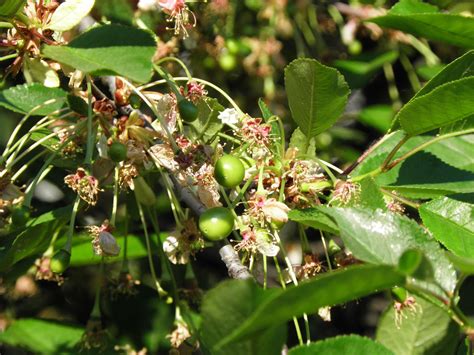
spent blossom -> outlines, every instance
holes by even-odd
[[[75,174],[71,174],[66,176],[64,180],[67,186],[69,186],[72,190],[78,194],[80,198],[92,206],[96,205],[98,198],[98,192],[102,191],[99,187],[99,181],[94,176],[90,175],[82,168],[78,168]]]
[[[176,36],[182,34],[184,38],[189,36],[187,29],[189,26],[194,27],[196,23],[196,19],[194,13],[189,10],[184,0],[159,0],[158,2],[163,11],[169,15],[168,22],[173,22],[174,26],[171,28]]]
[[[100,226],[91,226],[87,227],[88,231],[92,238],[92,243],[95,255],[106,256],[117,256],[120,252],[120,248],[112,234],[110,233],[112,229],[107,220]]]

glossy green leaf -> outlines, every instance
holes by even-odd
[[[95,27],[77,37],[66,46],[45,46],[42,53],[47,57],[87,73],[98,75],[120,75],[138,82],[146,82],[151,78],[152,70],[152,58],[156,49],[156,42],[151,33],[140,29],[113,24]]]
[[[343,112],[349,95],[349,88],[343,77],[336,69],[325,66],[312,59],[297,59],[288,65],[285,70],[285,84],[290,108],[293,118],[307,138],[313,137],[331,127],[337,120]]]
[[[449,161],[450,166],[444,162],[456,153],[449,149],[442,148],[449,144],[442,140],[409,158],[386,173],[378,175],[374,180],[378,185],[397,192],[407,197],[416,198],[430,198],[457,193],[468,193],[474,191],[474,173],[457,169],[450,165],[463,166],[469,166],[470,156],[468,152],[458,155],[459,161]],[[366,174],[381,166],[387,155],[400,140],[403,136],[403,132],[394,132],[378,147],[350,174],[355,177]],[[430,136],[418,136],[410,139],[404,144],[394,158],[397,158],[434,137]],[[447,139],[448,143],[452,139]]]
[[[306,209],[295,209],[291,210],[288,214],[289,219],[296,222],[303,224],[303,225],[324,231],[334,234],[339,234],[339,229],[332,219],[327,216],[327,215],[316,208],[308,208]]]
[[[452,81],[468,77],[474,75],[474,50],[471,50],[462,56],[458,58],[445,67],[434,77],[430,81],[424,85],[422,89],[417,92],[414,98],[423,96],[429,93],[439,86]]]
[[[449,252],[445,252],[448,258],[457,270],[458,270],[467,275],[474,275],[474,259],[470,258],[461,257]]]
[[[474,77],[468,77],[444,84],[434,89],[429,93],[412,100],[401,109],[396,117],[405,131],[412,136],[424,133],[458,121],[468,117],[474,114],[474,103],[472,99],[474,96]]]
[[[453,354],[455,349],[459,332],[458,328],[451,320],[447,312],[417,296],[415,305],[413,309],[406,307],[398,317],[401,317],[397,327],[396,318],[396,312],[393,306],[390,306],[380,319],[376,337],[377,341],[398,355],[425,354]]]
[[[224,107],[219,103],[217,99],[212,98],[208,98],[204,100],[200,100],[197,106],[199,110],[198,118],[194,121],[190,123],[190,126],[194,128],[195,132],[194,133],[196,139],[201,139],[205,142],[207,142],[213,138],[220,131],[223,126],[222,122],[218,118],[219,113],[224,110]]]
[[[223,346],[247,337],[269,327],[285,322],[304,313],[315,313],[320,307],[337,305],[398,285],[403,285],[404,277],[392,267],[383,265],[362,265],[339,270],[323,274],[299,285],[275,292],[266,297],[252,314],[241,322],[243,323],[217,345]],[[220,311],[226,314],[226,309],[224,304],[219,307]]]
[[[357,259],[375,264],[397,265],[401,256],[406,250],[415,249],[421,250],[431,263],[434,271],[435,280],[447,291],[454,290],[456,279],[454,268],[444,254],[438,243],[420,226],[413,220],[391,212],[375,211],[365,208],[335,208],[321,207],[321,210],[334,218],[340,229],[342,238],[346,247],[350,250]]]
[[[365,207],[370,209],[377,210],[375,209],[387,210],[387,205],[384,199],[384,197],[380,189],[372,178],[368,177],[359,182],[359,192],[355,196],[352,201],[349,202],[347,206],[356,207]]]
[[[95,0],[67,0],[60,4],[53,14],[49,23],[48,22],[47,28],[56,31],[65,31],[69,30],[78,25],[81,20],[91,11],[94,5]]]
[[[62,108],[65,102],[67,93],[63,90],[59,88],[49,88],[39,84],[32,84],[28,85],[24,84],[9,88],[0,92],[0,105],[12,111],[24,114],[30,113],[34,116],[51,114],[50,113]],[[48,105],[44,103],[49,102]]]
[[[426,148],[425,151],[434,155],[442,161],[447,164],[459,169],[474,172],[474,156],[473,152],[474,148],[474,134],[456,137],[452,137],[441,141]]]
[[[71,208],[68,207],[49,212],[30,221],[24,230],[16,231],[5,237],[0,241],[0,273],[8,271],[11,266],[20,261],[27,258],[43,252],[47,249],[56,230],[66,221],[70,214]]]
[[[82,327],[51,321],[38,319],[20,319],[13,322],[4,332],[0,333],[0,342],[9,345],[26,349],[35,353],[47,354],[73,353],[79,351],[73,347],[80,341],[85,329]]]
[[[420,212],[424,225],[428,228],[435,238],[439,241],[449,250],[461,257],[466,257],[474,259],[474,205],[454,200],[446,197],[443,197],[424,204],[420,208]]]
[[[306,345],[296,347],[291,349],[288,353],[290,355],[312,355],[316,354],[333,355],[359,355],[363,354],[378,355],[389,355],[394,353],[379,343],[369,338],[363,337],[356,335],[346,335],[344,336],[339,336],[327,339]]]
[[[13,17],[22,9],[26,2],[26,0],[2,0],[0,3],[0,18],[4,18],[8,19]]]
[[[402,0],[393,7],[386,15],[373,18],[369,20],[383,27],[395,29],[432,40],[439,41],[467,48],[474,48],[474,18],[464,16],[438,12],[437,8],[417,0]]]
[[[267,329],[262,331],[260,335],[256,337],[243,339],[239,342],[223,347],[219,350],[215,349],[215,345],[226,336],[241,325],[255,310],[261,300],[265,297],[268,292],[266,292],[251,281],[226,281],[211,290],[205,295],[201,309],[202,313],[202,320],[201,339],[205,347],[209,349],[212,354],[221,355],[227,354],[244,355],[270,355],[280,353],[286,338],[286,325],[277,323]]]

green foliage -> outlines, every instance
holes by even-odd
[[[38,319],[27,319],[19,319],[9,326],[5,332],[0,333],[0,342],[10,345],[20,347],[35,353],[48,354],[70,353],[75,351],[75,346],[80,340],[85,330],[81,327],[77,326],[64,324],[57,322]]]
[[[33,116],[40,116],[49,114],[62,108],[65,102],[67,93],[61,89],[57,88],[49,88],[39,84],[24,84],[9,88],[0,92],[0,105],[12,111],[24,114],[30,113]]]
[[[90,74],[97,75],[120,75],[138,82],[145,82],[151,78],[152,70],[152,58],[156,48],[156,43],[152,34],[146,31],[119,25],[105,25],[95,27],[77,37],[66,46],[46,46],[43,50],[44,55],[61,63]]]
[[[13,17],[22,9],[25,4],[27,0],[2,0],[0,4],[0,18],[4,18],[8,19]]]
[[[438,12],[437,8],[431,5],[422,2],[418,0],[403,0],[398,3],[384,16],[369,19],[380,26],[399,30],[436,41],[440,41],[459,46],[469,48],[474,48],[474,19],[469,17],[458,15],[442,13]]]
[[[315,354],[336,355],[344,354],[345,355],[358,355],[362,354],[381,355],[388,355],[393,354],[392,352],[379,343],[367,338],[355,335],[347,335],[345,336],[340,336],[297,347],[290,350],[288,355],[311,355]]]
[[[206,348],[213,354],[257,355],[274,354],[279,352],[283,346],[286,335],[286,327],[282,323],[277,323],[262,331],[259,336],[248,339],[241,339],[241,341],[216,349],[215,347],[221,340],[244,322],[254,313],[260,302],[267,294],[270,291],[265,292],[254,283],[250,281],[226,281],[207,293],[203,301],[202,308],[202,339]]]
[[[399,121],[403,129],[411,136],[421,134],[466,118],[474,114],[474,105],[472,98],[474,95],[474,77],[469,77],[446,83],[424,95],[416,98],[411,101],[400,110],[396,117]]]
[[[474,205],[461,202],[445,197],[423,204],[420,209],[420,214],[425,225],[437,240],[441,242],[448,250],[461,257],[474,258]]]
[[[285,83],[289,104],[293,118],[301,130],[306,136],[308,140],[313,137],[331,127],[337,120],[343,112],[346,104],[349,93],[349,89],[343,77],[336,69],[327,67],[312,59],[297,59],[288,65],[285,70]]]
[[[456,279],[453,267],[439,246],[424,229],[412,220],[394,213],[378,210],[374,211],[366,208],[325,208],[321,210],[333,217],[339,226],[344,243],[357,259],[374,264],[397,265],[404,251],[416,248],[423,252],[430,262],[433,269],[436,282],[449,292],[454,290]]]
[[[399,315],[391,304],[382,317],[378,326],[376,338],[378,342],[382,344],[389,349],[396,355],[417,354],[453,354],[457,344],[458,328],[445,311],[423,299],[417,296],[415,305],[411,308],[406,306]],[[395,317],[399,318],[398,322]]]
[[[339,228],[335,222],[318,208],[299,209],[294,209],[289,212],[288,216],[290,220],[300,223],[303,225],[331,233],[335,234],[339,234]]]
[[[392,267],[380,265],[363,265],[323,274],[297,286],[287,288],[286,290],[274,291],[263,300],[252,314],[218,344],[223,346],[257,333],[262,330],[289,320],[295,316],[300,316],[304,313],[314,313],[321,307],[337,305],[365,296],[374,292],[404,284],[404,277]],[[222,312],[226,308],[221,308]]]
[[[197,138],[202,138],[206,143],[213,139],[218,132],[222,129],[223,125],[221,121],[218,118],[219,113],[224,110],[224,107],[220,104],[218,100],[213,98],[206,98],[208,99],[200,100],[197,105],[199,113],[197,119],[188,125],[192,128],[189,133],[193,136]]]

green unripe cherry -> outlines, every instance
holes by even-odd
[[[70,263],[71,254],[67,251],[63,249],[60,249],[59,251],[55,253],[51,259],[50,264],[50,268],[52,272],[59,274],[63,273],[68,267],[69,267]]]
[[[214,175],[218,183],[222,186],[228,188],[233,188],[239,185],[243,181],[245,174],[245,168],[243,164],[240,159],[231,155],[225,155],[220,158],[216,161]]]
[[[208,239],[212,241],[216,241],[221,240],[229,236],[234,228],[234,218],[230,210],[226,208],[222,207],[215,207],[208,210],[201,215],[199,219],[199,228],[202,234]]]
[[[191,102],[185,99],[181,99],[178,103],[178,109],[182,120],[186,121],[187,122],[192,122],[196,120],[198,116],[199,111],[196,105],[195,105]]]
[[[108,150],[108,154],[110,159],[115,162],[121,162],[127,159],[127,146],[122,143],[118,142],[113,142],[110,146]]]

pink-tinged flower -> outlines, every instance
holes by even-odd
[[[89,204],[93,206],[97,203],[98,195],[99,192],[102,191],[99,187],[99,182],[94,176],[90,175],[82,168],[78,168],[75,174],[68,175],[64,179],[65,183],[74,191],[78,194],[80,198]]]
[[[158,2],[161,7],[162,7],[164,11],[171,15],[172,15],[183,10],[185,6],[185,1],[183,0],[159,0]]]

